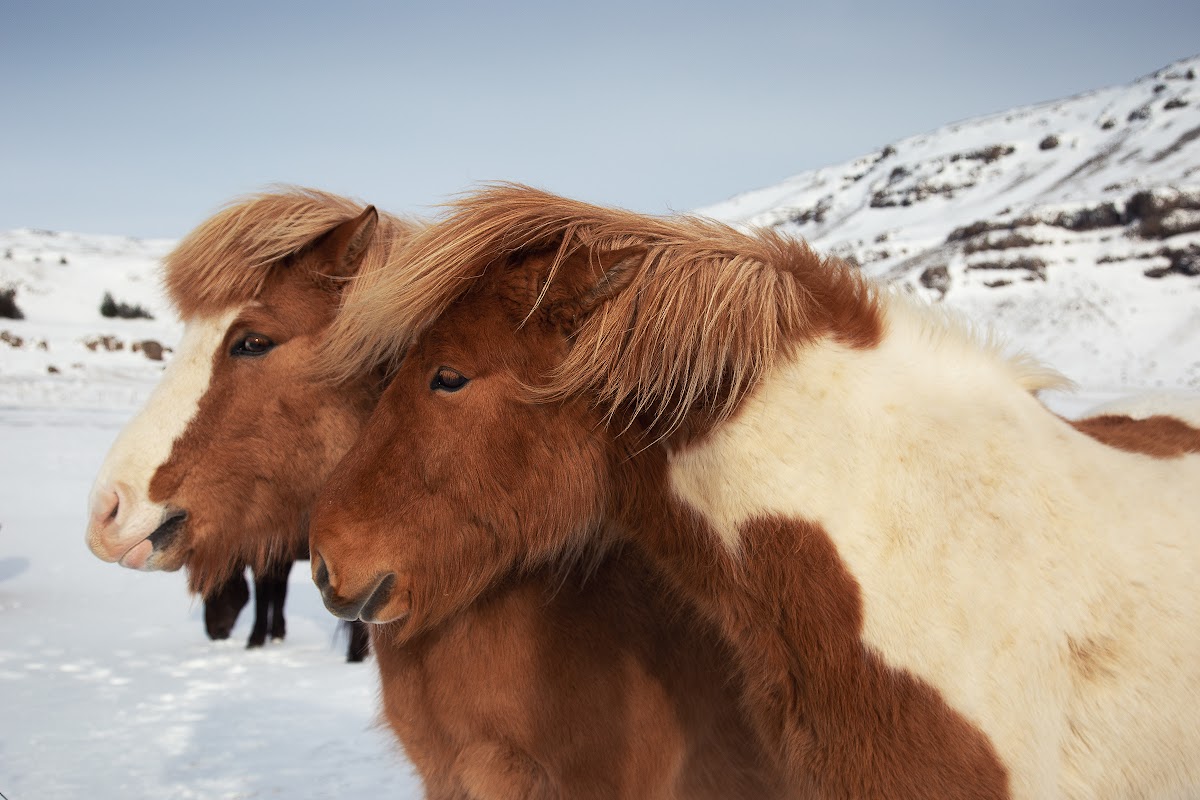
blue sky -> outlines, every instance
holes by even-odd
[[[180,236],[231,198],[278,182],[311,185],[361,198],[392,212],[421,213],[481,180],[516,180],[587,200],[654,213],[695,208],[813,167],[841,161],[950,121],[1129,81],[1200,50],[1200,2],[938,2],[642,3],[613,0],[576,6],[554,3],[237,3],[207,2],[9,2],[0,20],[0,230],[21,226],[142,236]]]

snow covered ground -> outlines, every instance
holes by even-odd
[[[205,638],[200,604],[188,596],[182,574],[137,574],[96,560],[84,546],[85,500],[93,475],[113,438],[133,410],[108,411],[0,406],[0,792],[10,800],[221,798],[420,797],[419,783],[388,732],[376,726],[378,682],[374,663],[344,664],[345,645],[302,564],[293,571],[288,601],[288,639],[257,651],[244,650],[253,610],[247,607],[232,640],[215,644]]]

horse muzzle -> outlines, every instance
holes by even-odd
[[[111,486],[99,486],[93,491],[89,506],[89,517],[86,540],[90,550],[99,558],[107,562],[116,562],[125,567],[140,570],[172,569],[161,557],[181,538],[188,515],[185,511],[146,501],[139,501],[129,487],[118,483]]]
[[[392,621],[408,613],[408,603],[404,603],[398,613],[388,613],[396,598],[395,586],[397,581],[395,573],[390,572],[376,577],[369,587],[357,592],[346,592],[344,587],[334,587],[335,581],[325,560],[318,552],[312,555],[313,581],[319,589],[326,608],[334,615],[344,620],[377,623]]]

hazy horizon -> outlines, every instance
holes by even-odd
[[[697,208],[961,119],[1127,82],[1197,52],[1200,4],[1164,1],[1137,8],[1111,2],[985,5],[849,3],[725,5],[701,2],[640,5],[621,1],[582,10],[544,2],[501,7],[296,3],[172,5],[149,3],[13,5],[0,36],[0,60],[8,89],[0,135],[0,229],[27,227],[151,237],[178,237],[235,196],[280,183],[308,185],[361,198],[395,213],[422,213],[480,181],[512,179],[583,199],[654,213]]]

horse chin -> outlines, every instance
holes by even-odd
[[[184,560],[179,552],[180,548],[173,548],[166,551],[155,548],[150,539],[144,539],[129,549],[118,561],[119,565],[126,568],[144,572],[158,571],[171,572],[176,571],[183,566]]]
[[[148,564],[153,554],[153,543],[147,538],[134,545],[121,556],[118,562],[120,566],[131,569],[145,571],[154,570]]]
[[[182,536],[186,515],[178,514],[171,517],[148,536],[127,549],[117,560],[120,566],[140,571],[176,571],[182,567],[186,559]]]
[[[388,597],[386,602],[377,608],[365,607],[360,614],[359,619],[364,622],[372,624],[386,624],[401,632],[408,627],[414,616],[412,606],[412,590],[393,590]]]

